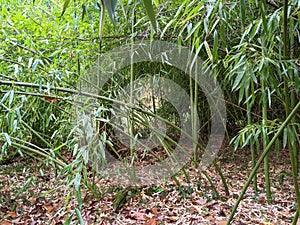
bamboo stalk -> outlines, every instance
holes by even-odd
[[[252,163],[252,170],[255,166],[256,156],[256,148],[255,150],[253,140],[250,140],[251,159]],[[247,122],[249,126],[252,122],[251,110],[252,106],[252,102],[247,101]],[[256,195],[258,193],[257,182],[257,175],[255,174],[253,181],[253,187]],[[246,91],[246,99],[249,99],[249,93],[250,91],[248,86],[248,89]],[[252,81],[250,84],[251,85],[253,85]]]
[[[300,108],[300,102],[298,102],[294,109],[291,112],[279,128],[278,130],[273,137],[264,150],[257,162],[255,166],[251,172],[238,198],[232,210],[228,220],[226,224],[229,225],[230,225],[231,222],[234,216],[238,206],[241,201],[251,182],[256,173],[256,172],[264,159],[269,152],[272,146],[279,137],[283,131],[286,126],[288,125],[291,120],[296,114],[297,112]]]
[[[296,159],[297,154],[297,150],[295,145],[292,145],[292,141],[290,136],[288,134],[288,143],[290,159],[292,170],[293,181],[295,190],[297,205],[297,211],[294,217],[292,224],[296,225],[298,220],[300,209],[300,197],[298,181],[298,167]],[[288,19],[288,0],[284,0],[283,11],[283,40],[284,44],[283,49],[283,55],[284,59],[288,59],[289,57],[289,40]],[[293,94],[292,93],[290,97],[289,90],[288,80],[287,76],[284,76],[284,85],[285,103],[285,107],[286,115],[288,115],[290,111],[290,107],[295,101]]]

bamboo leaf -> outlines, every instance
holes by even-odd
[[[64,14],[69,5],[70,1],[71,0],[65,0],[63,7],[63,9],[60,17],[62,17]]]
[[[69,218],[67,218],[64,224],[65,225],[70,225],[72,221],[74,215],[74,211]]]
[[[86,7],[83,3],[82,6],[82,20],[83,22],[85,15],[86,11]]]
[[[76,208],[75,211],[78,218],[79,222],[81,225],[85,225],[83,218],[78,208]]]
[[[207,42],[208,41],[204,41],[204,43],[203,43],[205,47],[207,54],[210,60],[213,61],[213,56],[209,46]]]
[[[104,4],[110,18],[114,25],[116,24],[115,19],[115,13],[118,1],[119,0],[104,0]]]
[[[11,145],[11,141],[10,136],[6,133],[4,133],[5,138],[9,146]]]
[[[11,90],[9,99],[9,103],[8,103],[9,105],[10,107],[13,101],[14,95],[14,90]]]
[[[65,200],[64,207],[63,206],[64,210],[65,210],[69,203],[71,196],[71,192],[69,192]]]
[[[236,79],[235,80],[233,85],[232,90],[235,90],[241,82],[241,81],[244,76],[244,71],[240,71],[242,72],[238,72],[237,75]]]
[[[82,197],[80,189],[77,191],[75,191],[75,195],[77,200],[79,209],[82,209]]]
[[[125,202],[127,194],[127,191],[125,190],[123,190],[119,192],[115,198],[114,202],[113,203],[113,209],[116,211],[118,211],[121,205]]]
[[[243,25],[245,23],[245,19],[246,15],[245,17],[246,13],[246,5],[245,0],[240,0],[240,8],[242,21]]]
[[[285,148],[287,144],[287,138],[288,132],[287,128],[284,128],[283,135],[283,148]]]
[[[152,0],[143,0],[147,15],[150,20],[151,23],[155,31],[157,31],[157,27],[156,22],[155,15],[152,3]]]
[[[159,5],[159,0],[154,0],[154,3],[157,8]]]
[[[75,179],[74,180],[74,184],[76,191],[79,191],[81,180],[81,174],[77,173]]]
[[[213,54],[214,60],[217,64],[218,62],[218,33],[215,29],[214,34],[214,39]]]
[[[31,184],[34,179],[35,178],[31,177],[28,179],[27,180],[22,188],[22,189],[19,190],[16,196],[18,196],[26,190],[27,190],[28,186]]]

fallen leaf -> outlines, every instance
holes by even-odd
[[[150,211],[152,214],[157,215],[158,213],[158,208],[151,208]]]
[[[135,212],[134,213],[132,217],[138,220],[147,220],[148,219],[145,213]]]
[[[166,217],[167,221],[170,222],[176,222],[179,218],[180,217],[172,216],[170,217]]]
[[[215,218],[211,216],[208,216],[204,218],[208,220],[211,222],[215,222],[216,219]]]
[[[150,219],[146,221],[144,225],[157,225],[156,219],[154,218],[150,218]]]
[[[12,225],[12,222],[5,220],[1,222],[0,221],[0,225]]]
[[[45,99],[47,101],[56,103],[57,101],[58,103],[58,98],[52,97],[48,96],[50,97],[46,96]]]
[[[219,225],[226,225],[227,221],[225,220],[221,220],[223,221],[219,221],[218,224]]]
[[[11,217],[14,218],[18,215],[14,212],[9,212],[7,215],[7,217]]]

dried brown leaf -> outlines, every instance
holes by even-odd
[[[12,225],[12,222],[5,220],[1,222],[0,221],[0,225]]]
[[[150,218],[150,219],[146,221],[144,225],[157,225],[156,219],[154,218]]]
[[[219,221],[218,224],[219,225],[226,225],[227,221],[225,220],[221,220],[223,221]]]

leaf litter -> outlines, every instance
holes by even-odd
[[[171,179],[161,182],[160,185],[150,186],[123,188],[113,181],[97,178],[96,183],[102,196],[95,198],[87,188],[82,187],[82,194],[83,202],[81,214],[86,224],[143,224],[147,225],[170,224],[210,224],[221,225],[225,224],[232,208],[251,170],[251,165],[249,149],[237,150],[233,159],[231,151],[225,148],[221,151],[218,162],[227,180],[230,190],[230,196],[226,196],[220,177],[213,167],[208,168],[207,173],[217,187],[221,199],[217,199],[212,187],[206,178],[199,170],[190,165],[186,167],[189,177],[189,181],[181,172],[176,176],[182,187],[177,186],[175,181]],[[51,167],[44,167],[41,163],[28,158],[19,158],[9,165],[0,165],[0,225],[21,224],[29,224],[33,225],[44,224],[58,225],[63,224],[72,214],[78,206],[76,199],[72,195],[67,205],[66,198],[70,191],[64,178],[55,177],[55,173]],[[272,185],[273,202],[268,204],[264,190],[264,183],[263,166],[259,170],[257,178],[259,191],[256,196],[252,186],[248,189],[232,223],[237,225],[250,224],[268,225],[291,224],[296,208],[292,179],[290,175],[291,168],[288,162],[289,158],[287,150],[282,150],[279,156],[271,155],[270,166]],[[117,195],[124,192],[123,200],[117,208],[114,206]],[[75,215],[70,224],[75,224],[79,221]],[[39,168],[43,167],[43,175],[39,175]]]

